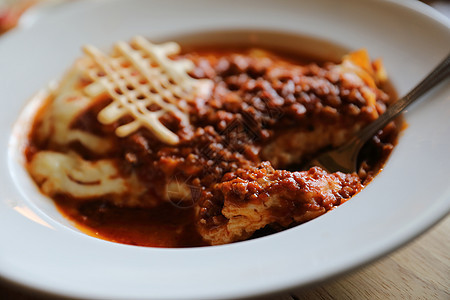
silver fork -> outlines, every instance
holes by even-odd
[[[414,88],[405,96],[398,100],[393,104],[376,120],[365,127],[357,133],[347,142],[338,148],[323,153],[311,160],[308,164],[309,167],[318,166],[331,173],[339,171],[346,173],[352,173],[357,171],[357,161],[358,155],[363,145],[379,131],[395,118],[412,103],[418,99],[432,88],[450,75],[450,53],[437,67]]]

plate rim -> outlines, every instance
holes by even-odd
[[[415,226],[422,229],[422,231],[417,232],[417,228],[414,231],[411,227],[409,231],[410,236],[406,237],[405,235],[403,241],[393,248],[386,248],[384,253],[379,253],[379,255],[366,262],[364,265],[368,264],[373,261],[402,246],[419,235],[426,231],[432,226],[437,223],[443,218],[447,215],[450,209],[450,202],[447,205],[447,211],[442,211],[441,216],[437,219],[432,220],[432,221],[428,219],[428,223],[424,219],[422,223],[426,223],[425,226],[418,224]],[[404,3],[407,7],[414,9],[418,14],[423,12],[418,8],[421,6],[430,8],[422,3],[418,2],[419,6],[412,5],[412,2],[402,1],[384,0],[383,2],[389,3],[393,3],[403,8]],[[356,268],[361,267],[361,265],[355,262],[355,265],[349,269],[335,274],[332,276],[340,276],[344,272],[349,272]],[[436,11],[428,10],[427,14],[438,16],[437,18],[443,17]],[[45,293],[43,294],[48,294],[48,291],[44,291],[39,289],[34,290],[37,291]],[[97,0],[96,3],[105,2],[102,0]],[[328,278],[323,278],[315,281],[322,281]],[[81,1],[78,3],[89,3],[86,1]],[[278,291],[284,290],[290,287],[285,287]],[[449,27],[449,21],[447,20],[446,26]],[[35,289],[27,285],[24,286],[28,288]],[[15,282],[20,286],[23,285],[19,282]],[[1,267],[0,269],[0,277],[2,277]],[[66,295],[54,294],[61,296],[68,296]],[[8,277],[3,279],[9,281]],[[0,47],[1,43],[3,36],[0,40]],[[263,295],[266,295],[266,292],[263,292]],[[374,2],[374,0],[366,0],[370,1]],[[253,294],[245,296],[250,296],[255,294]],[[26,29],[19,29],[21,30],[27,30]],[[51,292],[50,295],[54,295]],[[9,34],[14,34],[13,32]]]

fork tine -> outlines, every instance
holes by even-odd
[[[320,167],[330,173],[338,172],[339,171],[345,173],[353,173],[357,172],[357,158],[361,148],[365,142],[355,137],[340,147],[336,149],[329,151],[325,152],[311,160],[308,165],[309,167],[316,166]]]

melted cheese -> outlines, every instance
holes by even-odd
[[[50,144],[61,146],[77,141],[90,150],[96,153],[104,153],[108,151],[112,148],[112,143],[109,139],[100,137],[85,131],[71,128],[71,124],[77,116],[88,108],[92,104],[92,100],[83,93],[78,87],[84,62],[80,59],[68,74],[67,73],[61,82],[51,93],[51,98],[44,112],[39,121],[39,125],[37,129],[38,137],[41,141],[49,140]]]
[[[203,87],[206,80],[195,80],[186,73],[194,67],[192,62],[186,59],[172,60],[168,56],[179,53],[180,49],[179,45],[171,42],[159,45],[154,45],[142,37],[135,37],[130,44],[119,42],[115,45],[114,50],[111,55],[106,55],[93,46],[84,46],[84,52],[92,59],[93,63],[87,71],[87,75],[94,82],[86,88],[86,92],[92,96],[106,91],[113,101],[98,114],[98,120],[103,124],[111,124],[126,116],[131,116],[134,120],[115,129],[117,136],[124,137],[143,127],[149,130],[164,143],[173,145],[179,143],[179,137],[161,123],[160,118],[168,113],[179,119],[183,127],[190,126],[189,120],[184,101],[194,97]]]
[[[34,156],[29,166],[30,173],[36,182],[41,185],[41,190],[46,194],[52,196],[59,193],[67,194],[77,198],[88,198],[97,197],[110,194],[121,194],[127,192],[129,188],[125,179],[120,176],[113,162],[105,159],[92,162],[84,160],[76,154],[65,154],[49,151],[41,151]]]
[[[38,140],[43,143],[48,143],[56,148],[64,148],[73,142],[78,142],[94,153],[103,154],[114,148],[111,138],[101,137],[80,129],[72,128],[77,117],[94,105],[99,95],[106,92],[113,102],[100,111],[97,119],[104,124],[112,124],[124,116],[133,117],[133,121],[118,127],[115,133],[120,137],[127,136],[141,127],[149,129],[157,138],[168,144],[176,144],[179,140],[178,136],[163,125],[158,119],[165,114],[171,114],[180,119],[182,126],[190,126],[186,100],[199,95],[207,96],[213,85],[207,80],[195,80],[186,73],[194,67],[190,60],[172,60],[168,56],[179,53],[180,47],[175,43],[154,45],[141,37],[135,37],[130,44],[122,42],[117,43],[111,55],[106,55],[94,47],[87,45],[84,49],[87,56],[80,58],[62,80],[56,88],[52,89],[48,102],[42,115],[38,117],[36,130]],[[127,197],[127,204],[132,206],[144,188],[136,183],[135,175],[125,178],[121,177],[115,164],[109,160],[86,161],[76,154],[69,154],[50,151],[41,151],[35,155],[29,165],[29,172],[45,194],[52,195],[62,193],[77,198],[89,198],[110,195],[133,194],[137,197]],[[117,197],[113,197],[113,201],[124,202]]]

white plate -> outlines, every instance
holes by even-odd
[[[395,249],[427,229],[448,213],[450,206],[450,158],[450,84],[448,80],[406,115],[408,126],[383,171],[368,187],[350,201],[334,211],[301,226],[259,239],[223,246],[183,249],[154,249],[116,244],[87,236],[79,232],[57,213],[51,201],[39,194],[21,167],[16,142],[21,133],[11,134],[13,126],[28,99],[51,80],[60,77],[80,52],[81,45],[89,43],[106,48],[116,41],[140,34],[155,40],[192,33],[227,29],[268,30],[309,36],[354,49],[366,46],[372,57],[382,57],[398,93],[403,95],[440,61],[450,49],[450,21],[424,4],[414,1],[325,0],[303,1],[221,1],[195,0],[109,1],[76,1],[61,7],[28,28],[18,29],[0,38],[0,86],[1,96],[0,127],[0,277],[33,289],[59,295],[83,298],[134,299],[195,299],[230,298],[264,294],[301,286],[337,275],[373,260]],[[321,43],[304,43],[303,47],[312,47],[314,51],[328,51]],[[281,38],[281,42],[299,46],[298,40]],[[252,36],[261,39],[261,33]]]

